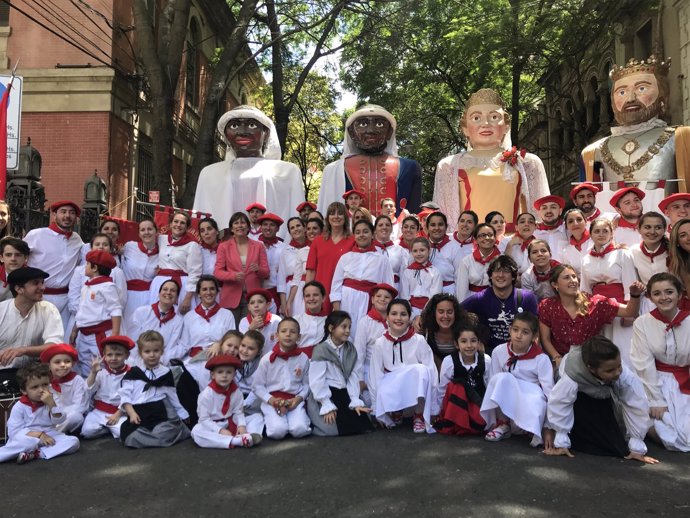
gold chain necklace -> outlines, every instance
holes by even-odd
[[[673,135],[675,131],[675,126],[669,128],[665,128],[656,141],[650,145],[643,155],[631,164],[625,166],[616,161],[609,148],[609,143],[610,137],[604,140],[601,152],[604,163],[617,174],[628,181],[634,180],[634,172],[645,166],[661,149],[670,139]],[[638,142],[634,138],[629,140],[624,145],[622,149],[629,157],[639,146]]]

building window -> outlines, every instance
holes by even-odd
[[[0,4],[0,26],[5,27],[9,26],[10,5],[3,2],[1,3]]]
[[[639,59],[647,59],[652,54],[653,50],[652,46],[653,42],[652,21],[648,20],[635,34],[634,43],[634,49],[635,57]]]

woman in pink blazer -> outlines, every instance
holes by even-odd
[[[269,268],[266,251],[263,243],[248,238],[250,223],[247,215],[242,212],[235,212],[228,223],[232,235],[229,239],[218,246],[214,275],[222,284],[220,295],[220,306],[231,310],[235,319],[238,324],[247,314],[247,308],[246,293],[261,288],[262,280],[269,277]]]

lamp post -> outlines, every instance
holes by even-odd
[[[7,201],[10,207],[12,218],[12,234],[16,236],[23,236],[30,230],[48,225],[50,215],[44,210],[45,200],[45,190],[40,182],[41,178],[42,159],[38,150],[31,145],[31,139],[29,138],[26,145],[20,147],[18,169],[8,171]]]
[[[107,211],[107,188],[105,183],[98,175],[97,170],[95,170],[93,175],[86,180],[84,184],[84,201],[80,218],[80,235],[85,242],[89,242],[94,234],[98,232],[100,215]]]

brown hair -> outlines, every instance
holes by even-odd
[[[669,259],[669,266],[668,271],[680,278],[687,289],[690,284],[690,252],[686,251],[680,246],[678,234],[682,225],[686,224],[690,224],[690,218],[684,218],[675,223],[671,231],[670,238]]]
[[[343,233],[346,237],[350,235],[350,223],[347,208],[342,202],[333,202],[328,206],[324,220],[324,224],[323,239],[326,240],[330,239],[332,230],[330,225],[329,218],[330,215],[338,213],[343,215],[344,217]]]
[[[583,292],[578,290],[578,292],[575,300],[576,308],[576,314],[582,316],[587,316],[590,304],[590,300]],[[577,276],[577,272],[570,264],[560,264],[554,268],[549,280],[552,286],[557,283],[561,273],[565,270],[572,270]],[[560,298],[560,294],[556,291],[556,292]]]

